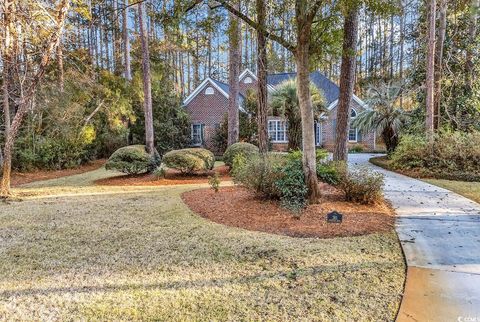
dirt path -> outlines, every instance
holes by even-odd
[[[359,154],[350,156],[350,164],[357,166],[370,166],[386,175],[385,195],[392,203],[398,215],[396,227],[406,258],[408,268],[405,294],[397,321],[460,321],[460,318],[480,318],[480,205],[451,191],[417,180],[376,167],[368,162],[371,155]]]

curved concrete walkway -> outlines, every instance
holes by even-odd
[[[480,205],[455,193],[439,187],[376,167],[367,161],[373,155],[363,154],[351,154],[349,162],[352,166],[368,166],[385,174],[385,197],[391,202],[397,213],[396,229],[404,251],[408,267],[405,291],[397,321],[480,321]]]

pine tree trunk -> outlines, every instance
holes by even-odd
[[[344,34],[342,56],[342,61],[340,81],[340,92],[339,101],[337,107],[337,114],[336,131],[335,146],[333,158],[335,160],[347,161],[348,157],[348,148],[347,144],[350,121],[351,103],[355,78],[356,56],[356,49],[358,29],[358,8],[351,8],[345,17],[344,26]]]
[[[4,43],[3,54],[2,61],[3,59],[2,80],[3,108],[4,116],[4,136],[7,137],[10,130],[10,125],[11,121],[10,119],[9,84],[9,71],[11,59],[11,45],[10,32],[11,22],[10,18],[11,14],[10,12],[13,6],[11,0],[4,0],[4,14],[3,12],[4,19],[3,24],[4,28],[3,37]]]
[[[239,102],[238,98],[239,90],[239,78],[241,62],[241,25],[238,18],[232,14],[230,14],[229,39],[229,89],[228,112],[228,145],[238,142],[239,136]],[[235,8],[239,9],[239,3],[237,3]]]
[[[468,37],[469,43],[467,47],[466,59],[466,63],[465,67],[466,71],[466,83],[469,90],[472,90],[475,77],[475,66],[473,57],[474,55],[473,50],[476,36],[477,32],[477,27],[478,11],[480,7],[480,0],[472,0],[471,17],[469,24]]]
[[[267,98],[268,94],[267,89],[267,62],[266,39],[262,32],[257,32],[257,78],[258,76],[257,85],[257,127],[259,148],[261,153],[266,153],[268,150],[267,112]],[[264,0],[256,0],[257,19],[260,26],[265,26],[266,13],[266,9]]]
[[[5,0],[4,5],[4,14],[3,12],[4,19],[3,23],[4,29],[3,67],[2,74],[3,82],[2,86],[4,119],[4,134],[6,142],[3,151],[2,170],[3,172],[0,190],[0,196],[5,197],[10,195],[11,162],[12,156],[13,139],[8,140],[11,136],[11,123],[9,95],[9,71],[11,59],[11,37],[10,33],[11,21],[11,17],[13,8],[13,4],[10,0]]]
[[[62,42],[60,41],[57,47],[56,53],[58,68],[58,76],[59,88],[60,92],[64,92],[64,70],[63,57],[63,53]]]
[[[446,33],[447,21],[447,0],[440,0],[439,7],[439,18],[438,39],[436,44],[435,67],[435,81],[434,114],[434,129],[438,129],[440,127],[441,117],[441,93],[443,70],[443,62],[444,42]]]
[[[426,76],[426,130],[427,136],[431,138],[434,132],[434,88],[435,82],[434,78],[435,68],[435,55],[436,33],[436,0],[430,0],[429,5],[428,35],[427,53],[426,62],[427,69]]]
[[[128,0],[125,0],[125,8],[123,11],[123,30],[124,52],[124,76],[128,81],[132,80],[131,69],[130,47],[130,44],[128,28]]]
[[[145,137],[147,152],[153,155],[155,151],[154,141],[153,120],[152,104],[151,85],[150,56],[149,55],[148,40],[146,30],[144,6],[143,2],[138,3],[138,18],[140,33],[140,37],[142,52],[142,63],[143,81],[144,101],[145,127]]]

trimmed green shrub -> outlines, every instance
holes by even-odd
[[[187,148],[189,149],[174,150],[169,152],[164,155],[163,160],[163,164],[169,168],[175,169],[180,171],[185,174],[192,173],[198,171],[203,171],[212,170],[215,162],[215,158],[212,152],[206,149],[200,148]]]
[[[151,172],[160,165],[160,158],[156,152],[153,157],[148,154],[144,145],[133,145],[120,148],[113,153],[108,160],[105,166],[106,170],[116,170],[128,174],[137,174]]]
[[[381,200],[383,196],[382,191],[384,183],[384,175],[365,167],[354,169],[348,169],[346,165],[340,167],[340,180],[337,186],[340,189],[345,193],[345,197],[347,201],[356,202],[363,204],[371,204]]]
[[[295,212],[298,212],[307,206],[308,202],[307,198],[308,194],[308,189],[305,183],[305,178],[301,160],[290,160],[282,167],[280,167],[280,177],[276,180],[275,184],[280,194],[281,203],[283,207]]]
[[[225,164],[231,168],[235,157],[238,154],[243,154],[247,159],[259,153],[259,151],[258,147],[252,144],[248,143],[241,142],[239,143],[235,143],[229,146],[226,150],[223,156],[223,160]]]
[[[412,135],[406,135],[402,137],[398,146],[394,153],[391,155],[392,165],[395,169],[404,170],[415,170],[422,176],[433,177],[441,179],[446,179],[470,181],[476,181],[480,180],[480,132],[465,133],[461,132],[440,132],[434,136],[431,141],[427,140],[424,136]]]

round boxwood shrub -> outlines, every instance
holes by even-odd
[[[187,148],[189,149],[174,150],[169,152],[164,155],[163,159],[163,163],[166,167],[175,169],[180,171],[183,173],[192,173],[197,171],[201,171],[212,170],[214,166],[215,160],[214,154],[210,151],[206,149],[200,148]]]
[[[241,142],[239,143],[235,143],[229,146],[226,150],[223,156],[223,160],[226,165],[230,167],[232,167],[235,156],[239,154],[243,154],[247,159],[254,155],[258,154],[259,152],[259,148],[253,144]]]
[[[150,172],[157,168],[160,163],[160,157],[156,151],[153,157],[146,151],[146,147],[143,145],[133,145],[120,148],[113,153],[108,160],[105,166],[106,170],[116,170],[128,174],[137,174]]]

